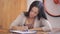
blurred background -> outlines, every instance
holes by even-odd
[[[10,28],[9,27],[13,20],[15,20],[15,19],[21,12],[28,11],[30,5],[33,1],[37,1],[35,0],[0,0],[0,27],[1,31],[0,29],[1,32],[3,29],[4,32],[8,31],[6,30]],[[54,13],[53,14],[53,16],[50,15],[46,12],[45,12],[49,21],[51,24],[53,28],[57,28],[55,27],[60,28],[60,17],[53,17],[55,14],[60,15],[60,8],[59,10],[60,6],[60,3],[59,5],[55,5],[52,1],[53,0],[48,0],[50,1],[46,0],[45,1],[43,0],[36,0],[39,1],[47,3],[45,4],[45,8],[47,8],[48,12],[51,10],[52,11],[54,11],[49,13]],[[49,3],[49,1],[51,3],[51,7]],[[48,4],[49,4],[49,5],[48,6]],[[52,7],[53,7],[53,8],[52,9]],[[55,7],[55,8],[54,9],[54,7]]]

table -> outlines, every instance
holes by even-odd
[[[2,29],[4,30],[0,29],[0,34],[11,34],[11,32],[7,29]],[[37,34],[49,34],[46,32],[42,32],[38,31]]]
[[[60,34],[60,32],[47,32],[37,31],[37,34]],[[0,29],[0,34],[11,34],[11,32],[7,29]]]

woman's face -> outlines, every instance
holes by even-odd
[[[30,12],[29,17],[33,18],[37,16],[38,12],[38,7],[33,7]]]

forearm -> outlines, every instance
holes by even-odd
[[[27,30],[28,29],[27,26],[13,26],[9,29],[12,30]]]
[[[48,27],[42,27],[43,31],[48,32],[52,31],[52,29]]]
[[[31,30],[42,31],[44,30],[40,27],[38,28],[33,28],[28,30]]]
[[[40,28],[33,28],[28,30],[31,30],[42,31],[48,32],[52,30],[42,27],[38,27]]]

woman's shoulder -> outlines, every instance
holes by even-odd
[[[42,17],[41,16],[41,20],[48,20],[46,19]]]
[[[41,18],[41,20],[44,24],[45,21],[45,23],[49,23],[49,20],[47,19]]]
[[[27,11],[22,12],[20,14],[21,16],[25,16],[26,18]]]
[[[48,21],[48,19],[42,18],[39,20],[44,21]]]
[[[16,17],[19,19],[24,19],[25,17],[24,13],[22,12]]]
[[[22,12],[17,16],[24,17],[25,17],[24,12]]]

